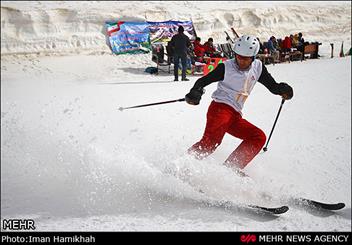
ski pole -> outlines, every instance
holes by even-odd
[[[281,111],[283,105],[285,101],[285,99],[282,99],[280,107],[278,112],[274,123],[271,131],[267,142],[265,147],[263,149],[265,153],[267,151],[267,147],[273,132],[277,121]]]
[[[138,105],[129,107],[120,107],[119,110],[122,111],[126,109],[130,109],[135,108],[144,107],[157,105],[170,103],[179,102],[185,101],[185,98],[181,98],[181,99],[166,101],[159,102],[147,104]]]

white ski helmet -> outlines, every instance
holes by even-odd
[[[254,57],[258,54],[260,47],[260,45],[258,40],[256,37],[249,35],[244,35],[235,41],[234,48],[234,52],[239,55],[247,57]]]

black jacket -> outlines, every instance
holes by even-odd
[[[190,39],[183,33],[179,33],[175,35],[171,38],[170,44],[173,49],[173,53],[174,55],[185,56],[187,55],[188,49],[191,45]]]

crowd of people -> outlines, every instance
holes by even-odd
[[[260,49],[258,54],[269,54],[273,56],[274,60],[279,60],[280,58],[280,54],[284,54],[293,50],[297,50],[301,52],[303,55],[302,54],[302,59],[304,59],[304,47],[307,43],[305,41],[301,32],[297,33],[299,34],[292,34],[289,36],[285,36],[285,38],[281,39],[282,38],[277,39],[275,36],[271,36],[267,42],[262,44],[259,40],[260,44]]]
[[[190,40],[184,33],[184,29],[181,25],[178,29],[178,33],[174,35],[168,43],[166,49],[169,56],[172,56],[172,61],[175,67],[179,67],[180,61],[181,60],[182,77],[181,80],[184,81],[189,81],[186,77],[186,70],[191,64],[195,64],[195,62],[205,63],[204,57],[222,57],[220,51],[215,48],[213,38],[210,37],[204,44],[201,44],[201,38],[197,36],[195,40],[192,44]],[[174,81],[178,81],[178,69],[174,69]]]
[[[204,44],[201,44],[201,38],[199,37],[197,37],[193,44],[193,53],[196,61],[202,62],[205,56],[210,57],[221,57],[221,52],[216,49],[214,45],[213,38],[210,37]],[[192,53],[192,48],[191,51]]]
[[[275,60],[279,60],[281,54],[289,52],[293,50],[297,50],[304,54],[304,46],[306,43],[301,32],[296,34],[292,34],[289,36],[285,36],[282,40],[281,38],[277,39],[275,36],[271,36],[267,42],[262,43],[258,37],[257,38],[260,44],[260,49],[258,54],[269,54],[273,56]],[[204,62],[204,57],[223,57],[222,52],[215,47],[213,40],[214,39],[210,37],[204,44],[201,44],[201,38],[197,37],[193,44],[190,48],[189,52],[189,56],[193,58],[196,61],[200,62]],[[227,40],[228,42],[232,42],[228,39]],[[304,55],[302,56],[304,59]]]
[[[188,80],[186,77],[186,69],[196,62],[205,63],[207,58],[220,58],[224,57],[224,53],[215,46],[213,38],[209,37],[207,41],[202,44],[199,36],[193,42],[184,34],[184,30],[182,26],[180,26],[177,34],[172,37],[166,48],[168,55],[172,58],[172,62],[177,68],[181,63],[182,73],[182,80]],[[282,56],[294,51],[298,51],[300,59],[304,59],[304,55],[305,45],[310,44],[305,41],[301,32],[296,34],[292,34],[283,38],[276,38],[275,36],[271,36],[266,42],[261,42],[259,38],[256,37],[260,45],[260,48],[257,57],[261,57],[262,54],[270,55],[275,63],[280,61]],[[178,69],[174,69],[175,77],[175,81],[178,81]],[[230,38],[225,39],[233,46],[233,42]]]

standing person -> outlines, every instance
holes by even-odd
[[[242,116],[242,109],[247,98],[250,94],[257,81],[263,84],[273,94],[280,95],[287,100],[293,98],[293,90],[287,83],[277,83],[267,70],[263,63],[259,59],[255,59],[260,47],[258,40],[255,36],[244,35],[235,42],[234,46],[235,58],[226,61],[220,64],[210,73],[198,79],[190,91],[185,97],[187,103],[193,105],[198,105],[202,96],[204,87],[214,82],[219,82],[216,90],[212,95],[213,100],[208,109],[206,126],[203,136],[200,141],[195,144],[187,151],[198,159],[202,159],[214,152],[216,148],[220,145],[223,138],[226,133],[243,140],[241,144],[232,152],[224,163],[224,165],[231,168],[238,174],[243,176],[245,174],[241,170],[258,154],[265,143],[266,137],[263,131],[246,120]]]
[[[178,73],[179,61],[181,58],[182,70],[182,81],[188,81],[190,80],[186,78],[186,76],[187,56],[188,50],[191,45],[190,39],[184,34],[184,30],[183,26],[179,26],[178,30],[178,34],[174,35],[171,40],[170,44],[173,49],[174,55],[174,81],[178,81]]]

